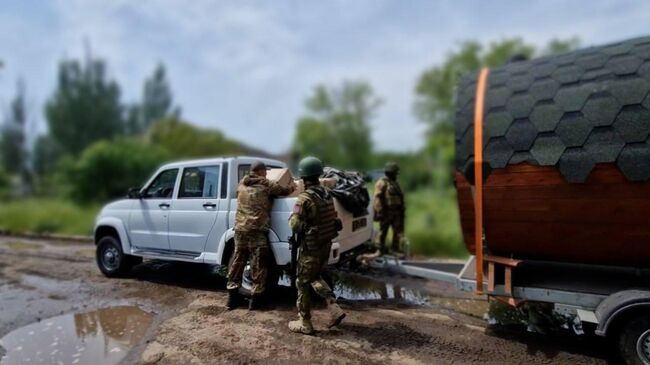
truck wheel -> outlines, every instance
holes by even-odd
[[[142,258],[125,255],[122,250],[121,245],[115,237],[111,236],[104,236],[98,241],[96,249],[96,262],[101,272],[108,277],[117,277],[125,275],[134,266],[142,262]]]
[[[621,330],[618,341],[619,350],[622,358],[627,365],[650,365],[650,316],[643,316],[628,321]]]

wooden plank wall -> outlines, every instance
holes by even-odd
[[[484,185],[484,221],[487,246],[491,253],[510,257],[614,265],[650,266],[650,182],[629,183],[613,164],[601,164],[594,169],[585,183],[573,184],[566,182],[555,167],[535,166],[523,163],[492,171]],[[455,177],[463,233],[466,247],[473,252],[474,221],[473,199],[470,185],[461,173],[457,172]]]

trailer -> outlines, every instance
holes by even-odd
[[[533,260],[519,260],[503,257],[486,255],[484,259],[483,272],[485,280],[477,287],[476,274],[476,257],[472,256],[464,263],[456,261],[421,261],[403,260],[390,256],[378,257],[369,265],[374,268],[402,274],[451,283],[460,290],[482,294],[489,300],[496,300],[517,307],[530,303],[547,303],[557,313],[583,324],[589,324],[583,328],[593,328],[596,335],[605,337],[614,342],[626,364],[650,364],[650,279],[650,269],[581,264]]]

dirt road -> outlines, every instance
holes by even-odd
[[[272,309],[256,312],[244,310],[225,311],[225,282],[216,272],[216,268],[200,265],[148,261],[134,269],[132,277],[124,279],[107,279],[100,274],[94,263],[94,246],[90,243],[48,241],[0,237],[0,337],[4,336],[0,356],[5,355],[2,364],[24,363],[26,357],[47,363],[82,363],[92,357],[94,365],[106,363],[183,364],[301,364],[318,363],[341,364],[375,363],[420,364],[560,364],[604,364],[609,355],[603,343],[597,339],[568,336],[542,336],[519,331],[489,328],[481,318],[488,304],[445,284],[375,273],[360,274],[345,272],[334,273],[337,291],[348,316],[342,325],[332,330],[324,329],[324,312],[317,309],[314,315],[316,336],[304,336],[288,333],[287,324],[296,314],[288,287],[278,291]]]

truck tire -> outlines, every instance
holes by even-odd
[[[504,168],[508,165],[524,162],[539,166],[555,166],[567,182],[584,183],[597,163],[613,163],[629,181],[646,181],[650,179],[650,164],[646,162],[650,151],[649,137],[650,100],[647,96],[650,91],[650,36],[597,47],[593,47],[527,61],[512,62],[490,69],[485,97],[484,140],[484,160],[489,168],[484,173],[485,180],[492,170]],[[456,170],[464,174],[473,185],[473,176],[469,176],[468,171],[473,171],[474,141],[474,105],[477,81],[477,73],[464,76],[458,84],[455,124],[456,154]]]
[[[627,365],[650,365],[650,315],[640,317],[634,318],[628,321],[620,330],[618,340],[618,346],[621,357]]]
[[[142,262],[142,258],[124,254],[119,240],[111,235],[102,237],[97,243],[96,252],[96,258],[97,266],[104,275],[108,277],[120,277],[126,275],[132,267]]]

